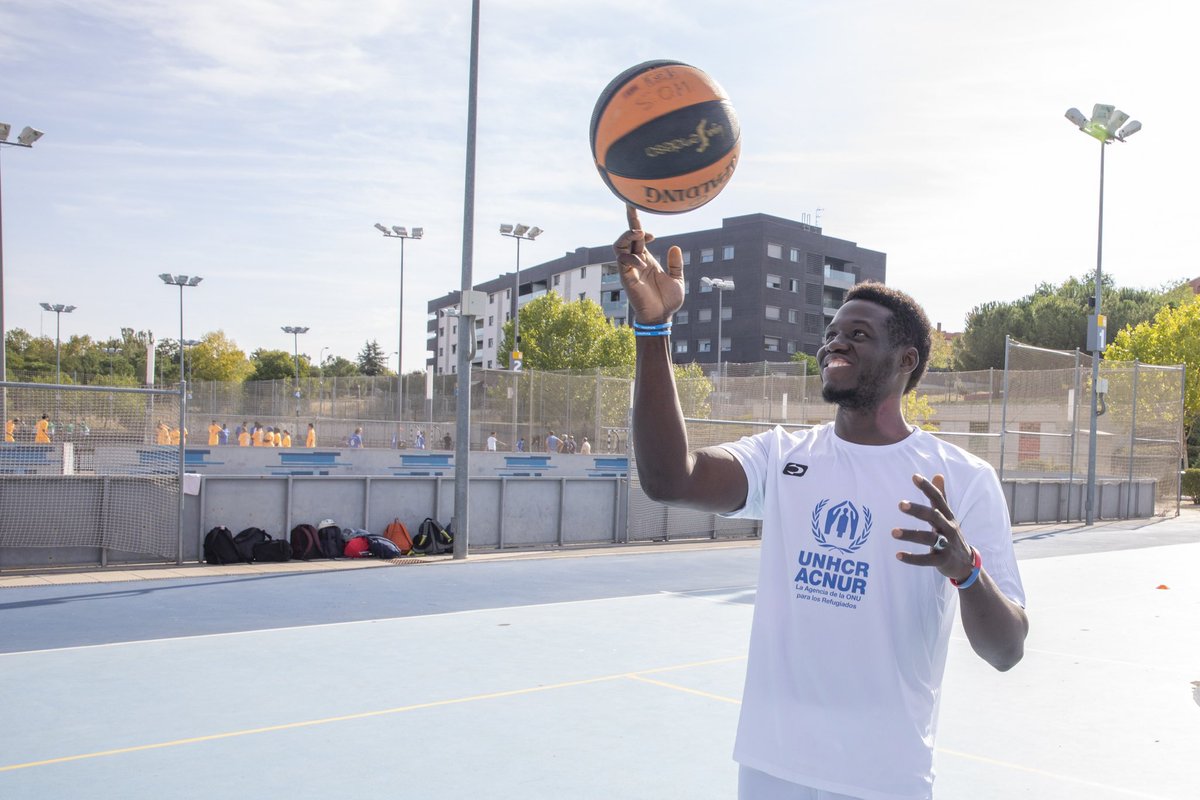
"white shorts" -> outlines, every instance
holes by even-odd
[[[786,781],[763,772],[739,764],[738,800],[858,800],[851,796],[815,789]]]

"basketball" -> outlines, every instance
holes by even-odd
[[[590,133],[593,158],[603,180],[622,201],[644,211],[660,214],[676,214],[696,209],[713,199],[726,186],[736,167],[740,150],[740,125],[727,93],[712,78],[696,67],[670,60],[653,60],[634,66],[614,78],[600,95],[592,115]]]

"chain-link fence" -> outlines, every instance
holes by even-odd
[[[0,447],[0,546],[31,548],[97,548],[102,564],[110,553],[179,560],[181,499],[180,395],[179,391],[9,383],[0,383],[0,404],[5,425],[4,443]]]

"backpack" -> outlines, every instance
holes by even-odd
[[[285,562],[291,559],[291,547],[290,542],[280,539],[275,539],[267,535],[267,541],[255,543],[252,547],[253,560],[257,562]]]
[[[417,536],[414,540],[414,550],[423,554],[438,555],[453,551],[453,536],[433,518],[426,518],[419,527]]]
[[[335,525],[328,525],[318,529],[317,533],[320,550],[325,558],[335,559],[343,556],[344,543],[342,537],[341,528]]]
[[[404,553],[397,544],[386,536],[376,534],[372,534],[367,537],[369,552],[376,557],[387,559],[391,559],[400,558]]]
[[[354,536],[346,542],[343,553],[346,558],[365,558],[373,555],[370,549],[368,536]]]
[[[248,527],[233,537],[233,541],[244,562],[252,562],[254,558],[253,550],[255,545],[265,542],[270,541],[271,537],[262,529],[255,527]]]
[[[291,533],[290,540],[292,552],[292,558],[306,560],[325,557],[322,551],[316,529],[310,524],[301,524],[294,527]]]
[[[206,563],[217,565],[243,562],[244,560],[234,541],[231,531],[226,526],[216,526],[206,534],[203,544],[203,552]]]
[[[401,554],[409,552],[413,549],[413,541],[405,525],[397,517],[385,528],[383,536],[394,544]]]

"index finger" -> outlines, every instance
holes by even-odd
[[[642,230],[636,207],[628,203],[626,207],[627,218],[627,222],[630,230],[638,231]]]
[[[953,520],[954,516],[945,497],[945,487],[944,476],[940,474],[934,474],[932,482],[919,473],[913,476],[913,483],[929,498],[933,508],[941,513],[948,520]]]

